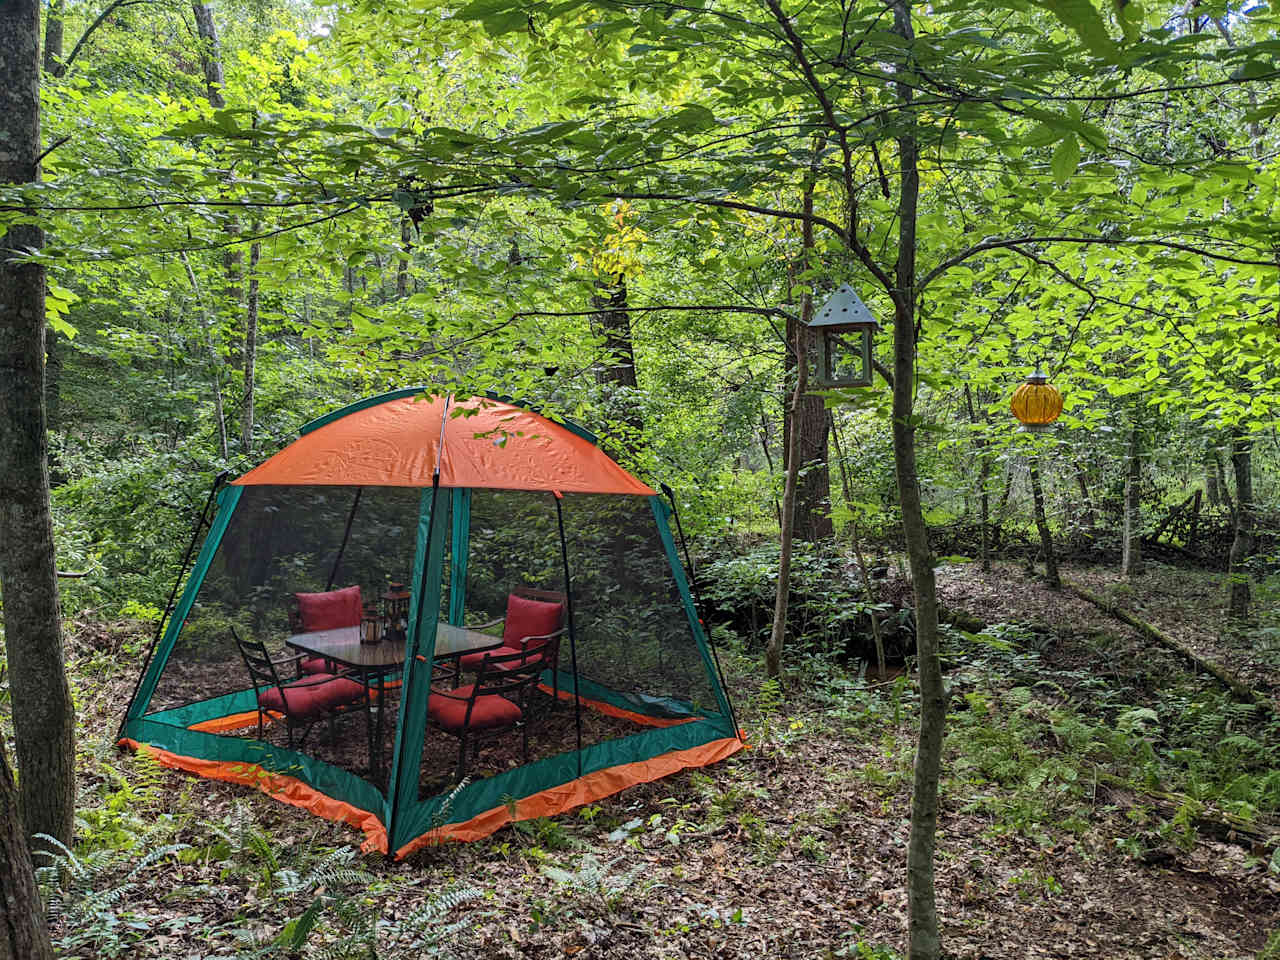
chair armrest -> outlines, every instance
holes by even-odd
[[[517,641],[521,646],[522,649],[526,649],[531,641],[548,641],[551,639],[565,635],[567,632],[567,627],[562,627],[551,633],[543,635],[532,635],[521,638]]]
[[[300,662],[302,659],[306,658],[307,654],[302,652],[293,655],[271,660],[270,663],[274,666],[278,666]]]

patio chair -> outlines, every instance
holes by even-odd
[[[255,690],[258,717],[257,738],[263,739],[263,718],[266,713],[283,716],[286,722],[288,747],[294,748],[294,731],[302,727],[302,734],[297,745],[301,750],[313,725],[320,720],[328,720],[332,739],[334,718],[358,702],[368,708],[368,694],[365,685],[345,677],[327,673],[319,673],[286,683],[281,681],[277,667],[299,661],[302,655],[273,659],[261,641],[243,639],[230,627],[231,635],[241,653]]]
[[[527,763],[530,710],[530,692],[537,683],[544,667],[544,651],[521,651],[511,654],[484,652],[475,683],[449,690],[432,689],[428,701],[428,715],[432,722],[446,733],[459,739],[460,744],[456,780],[465,778],[467,747],[471,742],[473,761],[478,755],[480,737],[494,737],[518,727],[522,730],[522,755]]]
[[[486,655],[495,657],[530,652],[561,638],[567,631],[567,605],[564,593],[521,587],[513,591],[508,597],[507,612],[504,618],[469,627],[474,630],[484,630],[503,624],[502,645],[495,650],[478,652],[462,656],[459,665],[462,671],[472,672],[478,670]],[[553,681],[558,698],[558,680],[553,672]],[[548,664],[555,670],[555,662]]]
[[[288,613],[291,633],[296,634],[352,626],[359,628],[363,611],[360,585],[354,585],[345,588],[316,593],[301,592],[293,594]],[[302,658],[298,665],[299,676],[338,673],[337,664],[320,657]]]

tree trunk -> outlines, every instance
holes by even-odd
[[[0,960],[53,960],[54,955],[34,877],[32,863],[21,818],[18,809],[17,798],[4,747],[4,738],[0,736],[0,882]]]
[[[628,292],[625,277],[617,274],[608,282],[596,280],[596,289],[591,298],[592,310],[604,311],[594,316],[594,325],[604,338],[605,361],[596,366],[596,382],[611,388],[608,399],[618,417],[639,431],[643,428],[643,419],[638,400],[638,382],[628,303]]]
[[[1091,538],[1094,534],[1097,521],[1095,508],[1088,484],[1088,477],[1084,466],[1077,466],[1075,476],[1082,500],[1081,527]]]
[[[1029,459],[1028,469],[1033,501],[1034,520],[1040,537],[1046,570],[1046,584],[1052,589],[1061,589],[1061,581],[1056,560],[1052,535],[1047,521],[1042,486],[1038,467],[1037,454],[1032,453]]]
[[[219,40],[210,6],[194,1],[192,5],[199,42],[199,54],[206,87],[206,94],[209,104],[216,109],[225,109],[225,100],[223,96],[224,78]]]
[[[41,264],[17,261],[18,251],[39,250],[44,240],[42,229],[32,224],[17,224],[0,241],[0,580],[22,814],[29,834],[46,833],[69,845],[72,840],[74,805],[74,709],[65,673],[49,493],[45,399],[45,270]],[[39,6],[36,0],[13,0],[0,6],[0,118],[0,183],[20,184],[39,180],[40,129],[39,120]]]
[[[1218,476],[1220,469],[1216,456],[1207,453],[1204,461],[1205,483],[1205,492],[1211,508],[1216,508],[1221,505],[1222,501],[1218,483]]]
[[[1141,551],[1141,526],[1140,503],[1142,469],[1139,426],[1135,424],[1132,428],[1129,443],[1127,473],[1124,491],[1124,504],[1121,575],[1126,577],[1140,575],[1144,572]]]
[[[784,446],[784,457],[789,457],[790,466],[785,470],[784,492],[781,506],[779,571],[776,587],[774,616],[771,633],[765,652],[767,677],[778,678],[781,674],[781,659],[786,630],[787,613],[789,604],[790,568],[793,545],[798,469],[797,435],[793,433]],[[796,388],[792,398],[793,409],[801,403],[807,384],[807,366],[802,359],[797,364]],[[802,208],[807,218],[813,215],[813,193],[815,176],[812,168],[804,182],[802,193]],[[806,218],[802,223],[802,256],[807,257],[814,245],[812,221]],[[806,324],[812,313],[812,299],[810,294],[803,294],[801,300],[801,321]],[[797,358],[803,358],[803,341],[798,334],[793,342]]]
[[[1253,515],[1254,511],[1251,456],[1252,442],[1240,429],[1234,429],[1231,436],[1231,457],[1236,489],[1236,504],[1234,534],[1229,556],[1229,579],[1230,585],[1228,614],[1231,619],[1243,620],[1248,617],[1251,595],[1250,579],[1246,565],[1254,550]]]
[[[896,84],[897,102],[904,108],[900,121],[904,131],[897,137],[900,163],[899,238],[894,305],[894,378],[892,408],[892,427],[895,470],[915,602],[917,653],[921,702],[920,725],[913,780],[910,835],[907,848],[908,960],[940,960],[941,944],[934,883],[934,862],[942,749],[947,704],[938,645],[937,600],[933,557],[922,509],[916,461],[913,403],[915,386],[916,233],[919,186],[918,147],[914,129],[913,80],[902,77]],[[903,40],[908,59],[914,38],[909,0],[893,0],[894,30]],[[897,67],[901,74],[911,68],[909,61]]]
[[[797,482],[795,530],[799,540],[810,542],[831,538],[834,534],[830,511],[830,487],[828,417],[822,397],[804,395],[798,404],[784,405],[783,435],[784,469],[789,468],[790,439],[792,430],[798,428],[798,442],[796,446],[801,472]],[[815,335],[805,326],[789,316],[786,323],[787,344],[804,343],[804,352],[798,355],[808,358],[814,354]],[[788,364],[790,350],[784,353],[784,371]]]
[[[46,426],[49,431],[57,432],[62,429],[61,404],[61,384],[63,364],[62,347],[59,335],[51,328],[46,328],[46,363],[45,380]],[[46,19],[43,55],[43,70],[46,75],[56,77],[62,74],[64,0],[50,0]],[[54,453],[50,457],[49,467],[52,486],[59,486],[65,482],[65,474],[61,468],[58,454]]]
[[[974,442],[978,452],[979,468],[979,512],[980,562],[983,573],[990,572],[991,567],[989,553],[989,526],[990,504],[988,487],[991,469],[990,459],[986,452],[987,442],[985,438],[977,437]],[[970,421],[976,426],[979,422],[975,411],[970,385],[965,383],[965,398]]]
[[[242,357],[244,386],[244,399],[242,421],[242,451],[246,454],[251,453],[254,429],[256,362],[259,310],[259,280],[257,270],[260,259],[260,244],[255,242],[250,247],[248,300],[246,310],[246,323]]]
[[[397,259],[396,286],[396,299],[403,299],[408,296],[408,271],[412,248],[411,222],[408,216],[402,216],[400,226],[401,253]]]

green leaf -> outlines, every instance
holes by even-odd
[[[1054,178],[1058,185],[1064,185],[1076,171],[1081,155],[1079,143],[1074,135],[1069,135],[1062,140],[1054,151],[1051,161],[1051,169]]]
[[[1112,62],[1119,60],[1119,47],[1109,34],[1102,16],[1089,0],[1038,0],[1037,5],[1049,10],[1066,26],[1078,35],[1087,49],[1097,57]]]

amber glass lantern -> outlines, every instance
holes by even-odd
[[[1061,394],[1056,387],[1048,383],[1047,375],[1037,369],[1015,391],[1011,400],[1011,412],[1021,422],[1023,431],[1036,432],[1047,431],[1058,418],[1063,410],[1063,402]]]

